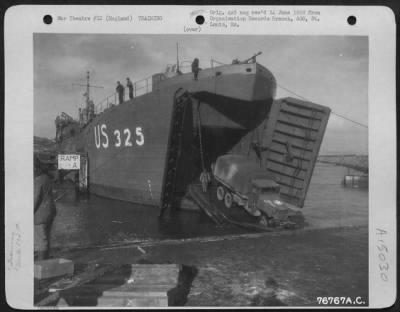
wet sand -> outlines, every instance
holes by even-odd
[[[64,256],[79,263],[136,263],[144,261],[150,263],[177,263],[196,267],[198,273],[192,285],[186,306],[314,306],[318,305],[317,297],[329,296],[350,297],[354,300],[360,296],[365,305],[368,301],[368,239],[368,227],[356,227],[320,229],[293,233],[273,234],[269,233],[237,237],[216,240],[166,241],[142,246],[140,251],[135,244],[119,248],[105,248],[65,253]]]

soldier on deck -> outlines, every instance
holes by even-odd
[[[123,103],[124,101],[124,87],[118,80],[117,83],[116,91],[118,95],[119,100],[119,104]]]
[[[56,214],[56,208],[52,192],[52,182],[49,176],[44,171],[40,161],[36,155],[34,155],[34,246],[35,260],[43,260],[49,258],[50,240],[50,232],[52,223]]]
[[[125,79],[127,80],[127,84],[126,86],[128,87],[129,93],[129,99],[133,99],[133,85],[130,79],[130,78]]]

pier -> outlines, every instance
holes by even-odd
[[[368,155],[348,154],[336,155],[318,155],[317,161],[321,163],[331,164],[339,166],[347,167],[347,168],[355,170],[368,174]]]

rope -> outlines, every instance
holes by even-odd
[[[202,142],[201,119],[200,114],[200,102],[199,100],[197,107],[197,118],[198,124],[199,142],[200,154],[201,158],[202,172],[200,175],[200,180],[202,187],[203,192],[206,192],[208,187],[209,182],[211,181],[211,177],[209,171],[208,173],[205,166],[204,155],[204,154]]]
[[[203,149],[202,140],[201,122],[200,111],[200,102],[199,100],[197,107],[197,118],[198,126],[199,142],[200,154],[201,158],[202,170],[205,171],[205,166]]]
[[[344,119],[357,125],[366,128],[368,128],[368,126],[352,119],[337,113],[333,111],[332,110],[332,114]],[[303,99],[303,100],[311,102],[311,101],[304,97],[298,94],[283,86],[279,84],[277,84],[277,86],[298,97]]]

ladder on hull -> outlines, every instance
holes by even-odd
[[[175,194],[177,179],[179,161],[181,155],[182,135],[184,123],[183,122],[185,116],[186,108],[190,101],[189,93],[181,88],[175,92],[173,108],[171,120],[166,159],[161,197],[161,204],[160,217],[162,217],[167,210],[171,211],[175,203]]]

